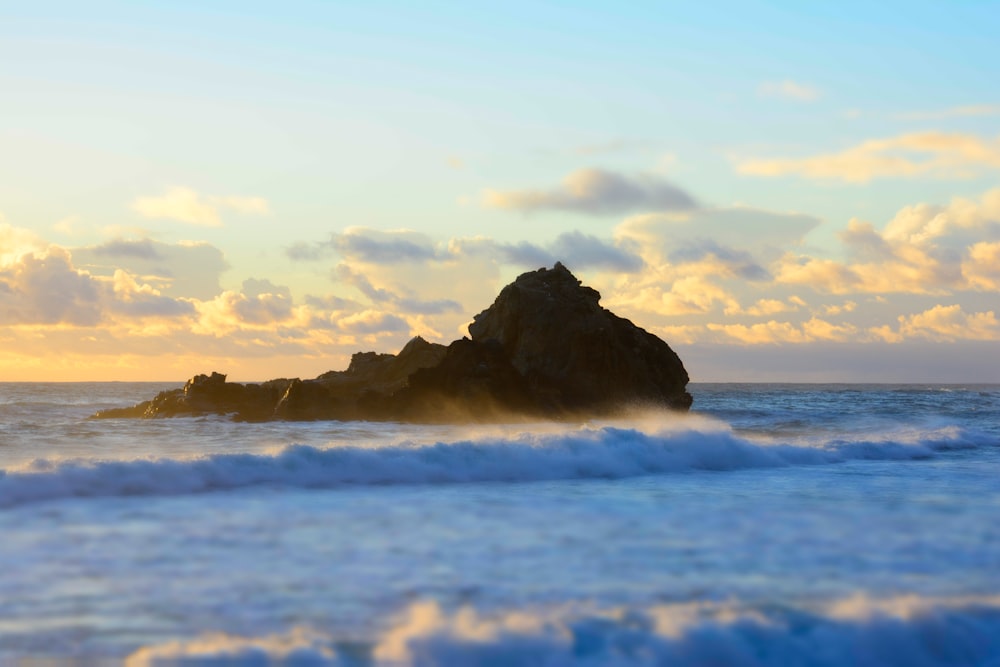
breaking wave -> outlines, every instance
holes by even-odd
[[[727,430],[686,430],[652,432],[606,426],[559,433],[534,434],[430,444],[408,443],[375,447],[355,446],[317,447],[293,444],[271,454],[220,454],[184,459],[159,458],[124,460],[36,460],[20,468],[0,472],[0,508],[59,498],[182,495],[265,485],[296,488],[332,488],[351,485],[411,485],[483,482],[524,482],[571,479],[614,479],[692,471],[720,471],[838,463],[850,460],[910,460],[932,458],[947,450],[996,445],[993,439],[951,427],[924,434],[892,439],[831,441],[813,444],[768,444],[745,439]]]
[[[548,611],[521,610],[485,616],[470,608],[446,612],[433,602],[416,602],[374,640],[348,640],[318,629],[296,628],[286,633],[260,637],[243,637],[219,633],[144,647],[126,658],[126,667],[165,667],[173,665],[237,665],[250,664],[372,667],[389,666],[573,666],[718,665],[756,667],[771,665],[929,667],[933,665],[990,666],[1000,665],[1000,599],[931,599],[914,596],[877,600],[860,595],[810,610],[784,606],[748,607],[737,604],[688,603],[639,609],[591,610],[566,608]]]

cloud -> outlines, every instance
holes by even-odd
[[[751,325],[737,324],[724,324],[710,323],[706,326],[710,331],[718,332],[741,343],[752,344],[804,343],[807,339],[804,333],[792,323],[771,320],[764,323],[756,323]]]
[[[857,307],[857,303],[853,301],[848,300],[840,304],[831,304],[823,307],[823,311],[828,315],[838,315],[855,311]]]
[[[621,244],[577,231],[564,232],[551,242],[543,244],[528,242],[507,243],[484,237],[451,238],[446,244],[437,243],[427,235],[407,230],[383,231],[358,227],[352,227],[339,234],[333,234],[328,242],[298,242],[287,248],[285,253],[293,260],[320,260],[334,254],[340,255],[348,263],[360,263],[384,267],[402,264],[444,264],[457,262],[469,257],[486,258],[497,263],[532,268],[551,266],[558,260],[578,270],[593,269],[631,273],[641,270],[643,266],[642,258]]]
[[[858,328],[849,324],[835,324],[815,317],[798,325],[790,322],[782,322],[774,320],[750,325],[709,323],[707,327],[710,331],[720,333],[743,344],[761,345],[787,343],[801,344],[819,342],[844,342],[854,339],[859,332]]]
[[[0,270],[0,312],[4,313],[4,322],[20,324],[57,324],[64,323],[79,326],[94,326],[102,320],[101,289],[97,282],[87,274],[76,271],[71,264],[69,252],[54,247],[43,255],[27,254]]]
[[[620,245],[577,231],[560,234],[553,242],[542,245],[524,241],[516,243],[505,243],[482,237],[451,239],[448,247],[453,256],[473,256],[488,257],[500,263],[529,268],[552,266],[558,260],[574,270],[599,270],[632,273],[642,270],[644,263],[640,256]]]
[[[984,193],[978,201],[966,198],[955,198],[946,206],[919,204],[902,208],[886,226],[884,236],[889,242],[923,245],[938,243],[947,238],[962,244],[988,237],[1000,239],[1000,188],[994,188]]]
[[[287,257],[293,261],[319,261],[329,256],[332,252],[332,246],[328,243],[299,241],[285,248],[285,253]]]
[[[98,246],[93,247],[93,252],[96,256],[115,258],[134,258],[148,260],[161,260],[163,257],[150,239],[132,240],[117,239]]]
[[[286,256],[293,261],[319,261],[336,254],[348,260],[374,264],[392,264],[402,262],[421,262],[445,258],[432,238],[423,233],[405,229],[385,231],[362,227],[349,227],[342,232],[331,234],[329,240],[314,242],[296,242],[285,249]]]
[[[803,158],[779,158],[773,159],[753,158],[737,161],[737,170],[743,174],[768,177],[794,175],[809,179],[840,181],[851,183],[866,183],[876,178],[908,178],[924,176],[946,178],[971,178],[984,169],[991,170],[1000,168],[1000,138],[986,139],[971,135],[939,132],[920,132],[883,139],[870,140],[840,152]]]
[[[1000,291],[1000,242],[984,242],[973,244],[969,249],[967,257],[962,263],[962,273],[968,279],[970,287],[977,290]]]
[[[937,341],[986,340],[1000,340],[1000,324],[994,311],[965,313],[959,303],[947,306],[939,305],[918,314],[899,317],[899,335],[900,339],[913,338],[925,338]]]
[[[375,304],[384,305],[391,305],[399,312],[433,315],[447,313],[459,313],[463,310],[461,304],[453,300],[447,299],[430,300],[426,301],[410,296],[401,295],[391,290],[383,288],[376,288],[367,277],[346,264],[339,264],[335,270],[335,274],[338,279],[354,287]]]
[[[855,219],[851,219],[846,230],[838,232],[837,236],[851,251],[854,256],[877,260],[892,256],[893,252],[889,242],[879,234],[871,223]]]
[[[839,294],[866,293],[946,294],[952,291],[996,289],[996,245],[1000,240],[1000,187],[986,192],[977,200],[958,197],[945,206],[922,204],[904,207],[879,231],[870,223],[853,219],[838,236],[848,251],[849,261],[839,261],[787,252],[774,266],[777,283],[807,285],[817,290]]]
[[[264,295],[274,295],[285,299],[292,300],[291,290],[286,286],[279,286],[266,279],[258,279],[250,278],[243,281],[241,292],[250,297],[258,297]]]
[[[289,287],[275,285],[267,280],[251,279],[244,280],[241,291],[226,290],[210,300],[198,302],[197,307],[199,318],[195,331],[200,334],[223,336],[237,330],[248,329],[270,329],[279,324],[293,324],[304,327],[308,320],[307,313],[294,307]]]
[[[143,237],[143,239],[116,239],[99,245],[70,248],[75,265],[95,276],[112,277],[117,270],[122,269],[153,285],[163,294],[176,298],[194,298],[209,301],[221,292],[220,277],[230,267],[221,250],[207,243],[197,242],[181,242],[173,245]]]
[[[339,328],[346,332],[354,334],[365,334],[370,335],[404,333],[409,332],[410,328],[408,322],[397,315],[373,310],[366,310],[343,318],[338,323]]]
[[[684,254],[686,249],[698,255],[698,250],[714,249],[722,257],[739,257],[762,264],[783,254],[789,246],[798,246],[807,234],[821,224],[820,218],[795,212],[778,212],[746,207],[708,208],[680,213],[641,214],[627,218],[615,228],[615,239],[619,244],[628,243],[643,249],[643,255],[647,262],[662,263],[676,253]]]
[[[618,309],[670,317],[708,314],[719,305],[730,311],[739,309],[738,303],[730,292],[713,280],[713,272],[709,270],[684,270],[672,272],[669,267],[662,267],[657,271],[642,275],[634,282],[623,285],[608,295],[608,303]]]
[[[26,229],[15,227],[2,221],[4,216],[0,215],[0,268],[7,264],[12,263],[27,254],[44,252],[48,244],[36,234]]]
[[[770,273],[757,262],[749,252],[728,248],[711,239],[702,239],[689,242],[679,247],[668,255],[669,260],[674,263],[691,263],[706,259],[714,259],[727,268],[727,272],[743,279],[753,281],[762,281],[770,279]]]
[[[723,314],[730,315],[747,315],[756,317],[763,316],[772,316],[780,313],[794,311],[798,310],[801,304],[791,300],[786,302],[777,299],[761,298],[753,305],[747,308],[743,308],[737,304],[733,304],[727,307]]]
[[[268,202],[261,197],[204,196],[191,189],[182,187],[171,187],[163,195],[137,198],[132,205],[133,210],[146,218],[167,219],[203,226],[218,227],[223,225],[219,211],[229,210],[244,214],[263,215],[269,212]]]
[[[486,190],[482,199],[484,205],[490,208],[517,210],[525,213],[543,210],[567,211],[592,215],[609,215],[643,211],[685,210],[696,207],[696,202],[688,193],[657,176],[649,174],[634,176],[626,176],[611,171],[598,169],[581,169],[568,175],[561,185],[547,190],[516,190],[508,191]]]
[[[352,227],[339,234],[332,235],[329,246],[346,259],[375,264],[390,264],[400,262],[420,262],[439,258],[439,253],[433,240],[425,234],[407,230],[382,231],[366,228]]]
[[[74,266],[69,251],[51,245],[45,252],[27,254],[0,269],[0,310],[4,315],[5,324],[23,326],[85,327],[113,326],[125,320],[145,320],[151,318],[180,318],[193,315],[195,311],[191,301],[164,296],[153,286],[139,281],[126,271],[119,269],[109,278],[93,275]]]
[[[792,100],[800,102],[812,102],[817,100],[821,97],[821,93],[817,88],[787,80],[778,82],[765,82],[758,86],[758,94],[765,97],[775,97]]]
[[[111,312],[123,314],[132,318],[175,318],[194,315],[196,311],[193,301],[176,299],[165,296],[148,284],[140,283],[131,275],[120,269],[115,272],[112,283],[112,287],[115,298],[109,303]]]
[[[630,273],[641,270],[644,266],[641,257],[629,251],[578,231],[562,233],[547,249],[554,257],[581,269],[597,269]]]

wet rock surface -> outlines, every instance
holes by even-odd
[[[101,411],[94,418],[149,418],[216,414],[247,421],[299,420],[500,421],[519,415],[528,418],[555,418],[608,413],[631,407],[663,407],[686,410],[692,401],[685,388],[689,378],[680,359],[663,340],[599,306],[600,293],[584,285],[559,262],[553,268],[524,273],[502,290],[491,307],[476,315],[469,327],[470,336],[443,346],[415,337],[397,355],[371,352],[356,353],[345,371],[330,371],[312,379],[277,379],[257,384],[229,383],[223,374],[196,375],[180,389],[165,391],[135,406]]]

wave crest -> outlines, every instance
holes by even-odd
[[[693,666],[711,665],[756,666],[768,665],[869,666],[993,665],[1000,657],[1000,602],[997,598],[938,600],[915,597],[879,600],[858,596],[815,611],[787,607],[749,608],[734,604],[700,603],[665,605],[645,609],[517,611],[484,616],[469,608],[446,613],[434,602],[417,602],[374,641],[343,641],[328,633],[300,627],[285,634],[254,638],[217,634],[141,648],[126,659],[126,667],[164,667],[174,665],[301,664],[345,667],[486,665],[533,666],[603,665],[638,667],[649,665]]]
[[[727,430],[695,429],[652,432],[606,426],[559,433],[528,434],[425,445],[407,444],[373,447],[358,446],[316,447],[293,444],[273,454],[220,454],[188,459],[165,458],[104,461],[73,460],[61,461],[37,460],[18,470],[0,472],[0,508],[59,498],[164,495],[183,495],[264,485],[298,488],[334,488],[347,485],[435,484],[481,482],[524,482],[569,479],[612,479],[700,470],[719,471],[836,463],[848,460],[909,460],[933,457],[944,450],[982,445],[976,438],[957,429],[947,429],[916,438],[900,440],[830,442],[818,445],[762,444],[738,436]]]

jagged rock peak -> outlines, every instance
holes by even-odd
[[[601,409],[631,403],[649,403],[687,408],[692,400],[685,390],[688,375],[677,355],[664,341],[600,306],[599,291],[582,284],[560,261],[553,268],[524,273],[502,290],[491,307],[475,316],[468,329],[474,341],[498,340],[503,346],[511,362],[538,395],[547,397],[563,409]]]

